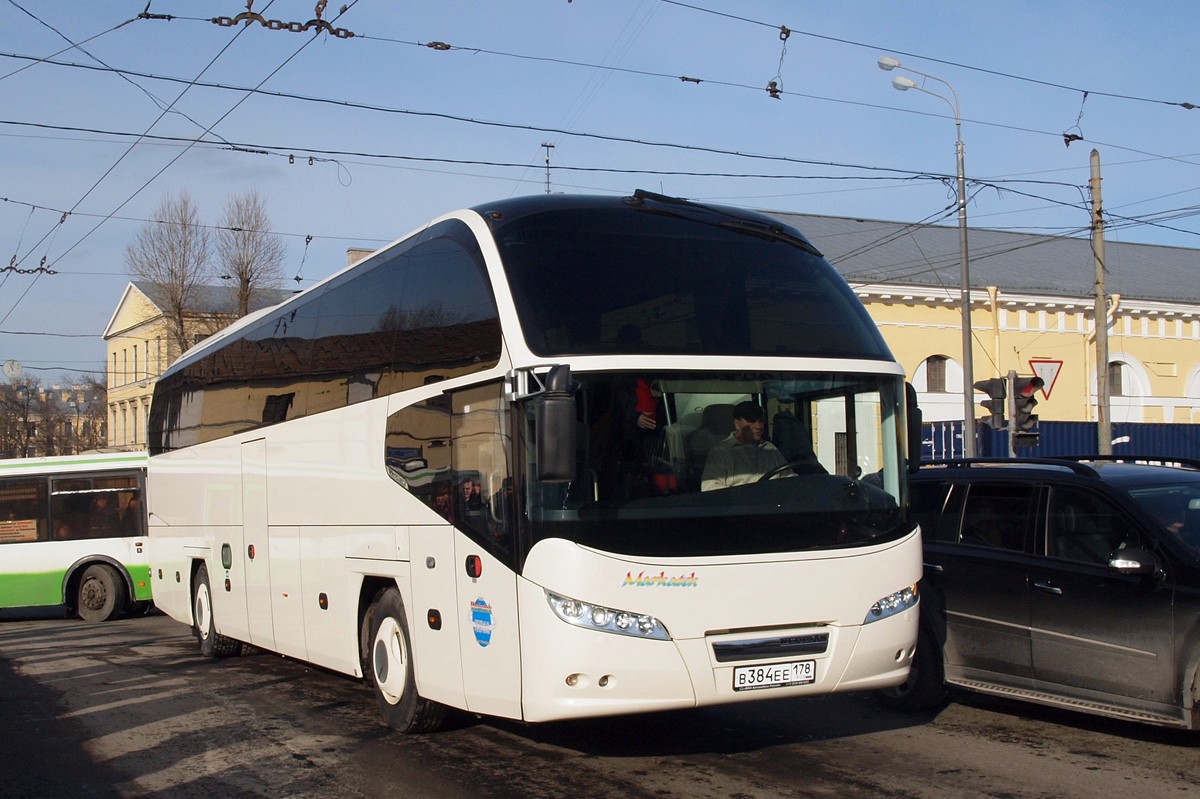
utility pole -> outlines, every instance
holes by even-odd
[[[1105,269],[1101,185],[1100,157],[1097,149],[1092,149],[1090,160],[1090,189],[1092,205],[1092,247],[1094,256],[1095,276],[1094,319],[1096,339],[1097,395],[1097,440],[1098,454],[1107,455],[1112,454],[1112,435],[1110,419],[1109,364],[1107,328],[1108,324],[1107,301],[1105,287]]]
[[[551,194],[550,158],[550,150],[556,146],[552,143],[544,142],[540,145],[546,149],[545,162],[545,170],[546,192],[547,195]]]

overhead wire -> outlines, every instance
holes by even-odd
[[[443,113],[418,111],[295,93],[258,90],[254,93],[280,98],[334,105],[361,110],[445,119],[458,122],[606,140],[654,145],[650,142],[621,137],[582,133],[562,129],[483,120]],[[438,42],[437,50],[444,51],[456,50],[586,67],[590,69],[616,71],[658,77],[677,77],[660,73],[569,61],[564,59],[519,55],[480,48],[454,46]],[[779,89],[780,95],[878,110],[942,119],[950,119],[943,113],[933,112],[790,91]],[[962,121],[975,125],[1061,139],[1061,132],[1041,130],[1000,122],[967,118]],[[1182,157],[1160,154],[1110,142],[1090,141],[1095,145],[1118,151],[1124,151],[1162,160],[1171,160],[1195,166],[1200,164]],[[115,70],[126,75],[171,82],[191,82],[186,79],[131,70]],[[246,87],[211,82],[197,81],[195,85],[199,87],[240,92],[255,91]],[[700,78],[698,82],[741,88],[758,93],[762,91],[761,87]],[[45,63],[71,68],[99,70],[96,66],[44,58]],[[429,44],[360,34],[356,37],[424,47]],[[0,57],[23,59],[31,57],[15,53],[0,52]]]
[[[130,202],[162,174],[173,165],[199,141],[199,136],[192,143],[146,180],[113,210],[57,257],[63,258],[99,229],[109,218]],[[255,88],[259,88],[296,57],[321,34],[317,32],[261,80]],[[125,159],[138,143],[136,140],[101,177],[84,194],[70,211],[74,211],[116,167]],[[246,101],[253,94],[247,93],[199,135],[205,136]],[[205,73],[233,44],[247,28],[241,28],[234,35],[200,72],[197,78]],[[0,320],[0,324],[4,323],[37,282],[38,274]],[[169,110],[169,106],[146,128],[147,134]],[[173,106],[194,86],[194,82],[187,86],[171,104]],[[359,0],[354,0],[343,8],[338,17],[355,4]],[[268,9],[273,0],[266,5]]]
[[[881,52],[890,52],[943,65],[1080,94],[1169,106],[1175,106],[1188,110],[1196,110],[1197,104],[1191,102],[1166,100],[1078,87],[1056,82],[1028,77],[989,68],[985,68],[911,52],[907,52],[886,46],[865,43],[843,38],[814,33],[789,26],[789,32],[816,39]],[[780,25],[725,12],[718,11],[678,0],[660,0],[662,3],[746,23],[778,30]]]
[[[863,176],[766,176],[764,177],[779,178],[806,179],[814,180],[818,179],[839,180],[873,180],[877,179],[894,180],[897,178],[878,178]],[[703,172],[689,173],[681,173],[665,172],[658,170],[627,170],[627,172],[637,174],[675,174],[705,176],[718,176],[720,177],[731,176],[727,173],[707,173]],[[801,159],[795,159],[796,162],[811,165],[817,165],[835,168],[864,169],[872,169],[872,167],[867,167],[860,165],[848,165],[831,162],[808,161]],[[685,149],[707,152],[713,152],[741,157],[761,157],[776,160],[775,157],[729,151],[722,153],[716,149],[689,147]],[[831,37],[822,36],[793,28],[792,31],[801,35],[827,39],[845,44],[849,44],[861,47],[870,47],[871,45],[846,40],[842,40]],[[983,72],[987,72],[1021,80],[1028,80],[1035,83],[1041,83],[1045,85],[1076,91],[1083,91],[1072,87],[1024,78],[1020,76],[1007,75],[990,70],[978,70]],[[917,55],[901,51],[891,50],[902,55],[922,58],[937,63],[943,63],[967,69],[978,69],[967,65],[956,64],[938,59],[925,56]],[[618,141],[626,141],[630,143],[641,144],[645,144],[649,146],[671,146],[670,144],[659,142],[645,142],[634,139],[626,139],[622,137],[597,137]],[[1097,91],[1092,91],[1092,95],[1101,96],[1119,97],[1123,99],[1137,99],[1149,102],[1166,102],[1164,101],[1152,101],[1145,98],[1130,97],[1116,94]],[[708,13],[718,13],[696,6],[671,0],[662,0],[673,5],[690,8]],[[745,18],[727,14],[719,14],[722,16],[726,16],[757,24],[761,24],[774,30],[778,30],[780,26],[763,23]],[[1022,130],[1026,132],[1057,136],[1060,134],[1019,128],[1014,126],[1004,125],[997,125],[998,127],[1009,128],[1017,130]],[[231,89],[237,91],[252,91],[257,93],[280,96],[288,96],[284,93],[264,92],[258,91],[259,86],[254,89],[249,90],[242,88],[237,88]],[[635,72],[641,72],[636,70],[617,69],[613,67],[609,67],[597,65],[591,65],[597,69],[608,69],[616,71]],[[873,107],[883,108],[894,111],[902,110],[908,113],[920,113],[931,116],[941,116],[936,114],[926,114],[923,112],[914,112],[902,109],[889,108],[885,106],[870,106]],[[212,126],[208,127],[210,128],[194,140],[194,146],[208,142],[203,142],[202,137],[208,134],[211,130]],[[1130,151],[1146,155],[1157,159],[1162,158],[1172,158],[1169,156],[1161,156],[1151,153],[1145,153],[1139,150],[1132,150]],[[461,121],[471,122],[477,124],[498,124],[503,127],[503,123],[492,123],[481,120],[461,119]],[[346,153],[346,155],[350,155],[373,158],[376,157],[387,157],[376,154],[370,154]],[[428,159],[432,162],[439,163],[455,163],[455,159]],[[608,170],[596,168],[590,170],[586,168],[574,168],[578,171],[605,171],[610,172],[618,170]],[[525,126],[513,125],[507,127],[514,127],[520,129],[524,129],[547,130]],[[570,131],[557,131],[565,135],[588,135]],[[302,148],[294,148],[298,151],[309,152],[327,152],[323,151],[309,150]],[[828,100],[834,102],[851,102],[838,100],[834,98],[814,98]],[[325,102],[319,98],[304,98],[296,96],[299,99],[304,99]],[[210,85],[203,82],[196,81],[194,85],[201,86],[206,86]],[[158,80],[165,79],[158,76],[151,75],[146,77]],[[1121,148],[1115,145],[1107,145],[1116,149],[1131,149],[1129,148]],[[984,122],[972,121],[976,124],[994,124]],[[761,87],[744,87],[747,88],[755,88],[756,91],[761,91]],[[401,109],[392,109],[394,112],[403,113]],[[120,70],[113,70],[109,67],[109,71],[116,72],[124,72]],[[720,81],[706,81],[720,85]],[[470,164],[475,162],[463,161],[459,163]],[[429,116],[446,116],[448,115],[432,114]],[[787,159],[781,158],[777,160],[789,161],[793,159]],[[74,66],[83,66],[86,68],[94,68],[83,65],[71,65]],[[1038,198],[1051,202],[1057,202],[1044,198]],[[857,105],[868,105],[870,104],[850,103]],[[1032,197],[1036,195],[1026,194],[1024,196]],[[1167,229],[1175,230],[1177,229],[1166,226]],[[358,104],[345,104],[354,107]],[[486,162],[480,162],[486,165],[493,165]],[[370,38],[360,34],[359,36],[363,38]],[[1172,105],[1179,105],[1176,103],[1165,103]],[[228,88],[230,87],[216,86],[219,88]],[[728,84],[730,85],[741,86],[740,84]],[[477,52],[489,52],[487,51],[477,50]],[[564,61],[562,63],[574,63]],[[541,59],[544,60],[555,60],[553,59]],[[1185,230],[1181,232],[1192,232]],[[71,249],[78,245],[78,241],[77,243]],[[1070,184],[1059,184],[1062,185],[1072,185]],[[124,205],[123,203],[117,210]],[[558,169],[562,167],[554,167]],[[155,178],[151,177],[151,181]],[[128,24],[128,22],[121,24]],[[454,117],[447,117],[454,119]]]

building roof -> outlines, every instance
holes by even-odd
[[[960,286],[959,227],[775,212],[766,213],[798,229],[816,246],[852,286],[887,284],[958,290]],[[1007,232],[971,227],[968,236],[970,279],[973,290],[995,285],[1004,291],[1076,298],[1093,296],[1095,269],[1090,239]],[[1105,241],[1106,291],[1130,299],[1200,304],[1200,250],[1186,248]]]
[[[188,311],[205,314],[235,314],[237,310],[237,296],[232,285],[195,285],[192,291]],[[293,294],[293,291],[285,289],[259,288],[254,291],[251,298],[250,313],[277,304]],[[146,281],[133,281],[133,285],[160,309],[166,307],[161,285]]]

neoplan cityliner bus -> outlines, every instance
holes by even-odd
[[[804,236],[768,217],[638,192],[630,197],[543,196],[508,200],[446,215],[275,308],[248,318],[188,351],[161,376],[151,407],[150,510],[155,603],[175,619],[193,626],[204,655],[233,655],[243,642],[368,679],[387,724],[402,731],[434,730],[449,708],[533,722],[885,687],[905,680],[915,646],[922,544],[907,515],[908,405],[903,373],[854,294]],[[733,431],[733,407],[750,399],[764,409],[766,434],[787,462],[721,490],[700,491],[707,451]],[[651,431],[632,421],[653,407]]]
[[[145,511],[142,500],[147,459],[145,453],[96,454],[0,460],[0,608],[34,607],[63,605],[86,621],[107,621],[127,611],[142,611],[150,605],[151,591]]]

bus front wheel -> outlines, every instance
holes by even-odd
[[[206,565],[202,563],[197,570],[193,583],[193,632],[198,641],[200,652],[203,656],[215,658],[233,656],[240,653],[242,646],[241,642],[216,633],[209,579]]]
[[[908,712],[926,711],[940,707],[947,699],[941,648],[935,636],[922,625],[919,631],[917,646],[908,678],[901,685],[878,691],[877,696],[884,705],[893,709]]]
[[[121,613],[125,604],[125,595],[121,579],[111,567],[98,564],[87,566],[78,584],[76,607],[78,614],[84,621],[93,622],[108,621]]]
[[[433,732],[442,726],[446,718],[447,707],[420,697],[416,689],[410,636],[403,603],[399,591],[394,588],[386,588],[377,595],[367,612],[365,625],[368,643],[366,676],[373,688],[379,708],[386,724],[396,730],[405,733]]]

